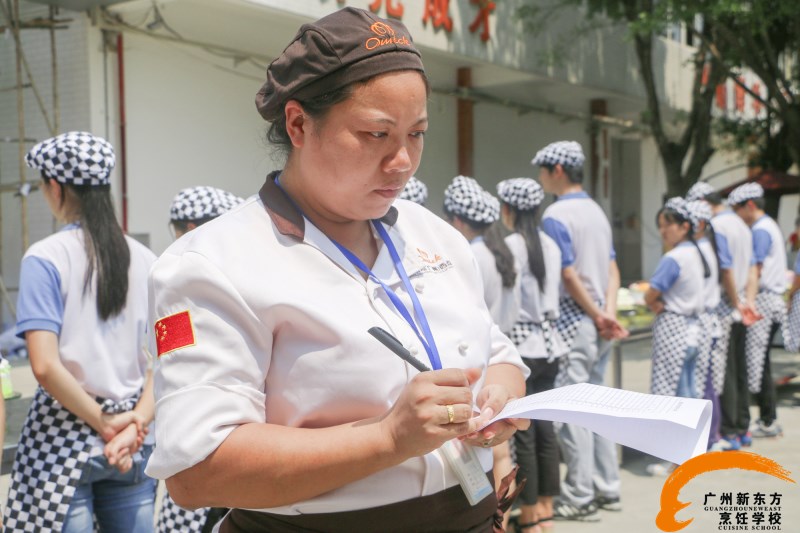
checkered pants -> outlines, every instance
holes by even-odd
[[[780,324],[784,322],[785,306],[781,295],[768,291],[759,291],[756,299],[755,306],[758,313],[764,315],[762,319],[747,328],[745,348],[748,382],[748,387],[751,393],[760,393],[766,354],[770,340],[770,334],[773,323]]]
[[[8,499],[3,522],[4,532],[28,532],[61,531],[74,494],[93,447],[101,438],[90,426],[63,407],[42,388],[38,387],[24,423],[12,469]],[[135,406],[138,397],[118,403],[100,398],[96,399],[105,413],[115,413],[129,411]]]
[[[712,384],[715,394],[721,394],[724,383],[724,377],[726,362],[726,353],[719,349],[723,332],[723,324],[718,313],[714,310],[701,313],[699,317],[701,331],[700,346],[695,375],[695,382],[704,389],[709,373],[711,374]],[[725,334],[729,335],[729,324]]]
[[[157,522],[156,529],[156,533],[166,533],[201,532],[205,524],[209,512],[209,508],[201,508],[193,511],[182,508],[175,503],[166,490],[164,490]]]
[[[784,322],[782,331],[785,349],[791,352],[796,352],[800,351],[800,291],[796,291],[792,298],[791,307]]]
[[[653,348],[651,382],[651,394],[675,396],[677,392],[679,379],[685,360],[688,344],[687,334],[693,318],[667,311],[664,311],[657,316],[653,326]]]

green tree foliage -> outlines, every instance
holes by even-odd
[[[528,0],[520,9],[519,14],[526,21],[544,20],[556,10],[566,7],[585,9],[590,19],[602,18],[625,24],[638,57],[648,108],[643,118],[650,128],[662,157],[668,183],[668,195],[683,194],[701,175],[703,167],[714,152],[713,133],[725,133],[726,147],[753,153],[760,166],[785,170],[792,160],[800,165],[800,100],[797,95],[800,81],[800,0],[553,0],[548,4],[538,0]],[[663,66],[652,63],[655,37],[676,24],[682,24],[692,35],[695,48],[691,106],[677,134],[667,126],[656,89],[657,70]],[[721,118],[715,131],[712,110],[715,87],[729,77],[765,105],[768,118],[757,120]],[[757,94],[741,83],[740,76],[743,69],[749,69],[763,81],[767,94]]]

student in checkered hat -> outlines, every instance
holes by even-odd
[[[405,186],[403,190],[398,197],[398,198],[411,201],[424,206],[428,197],[428,190],[425,183],[413,176],[411,176]]]
[[[724,363],[719,371],[723,372],[720,401],[721,407],[720,439],[711,446],[713,451],[739,450],[741,446],[749,446],[751,442],[749,430],[750,418],[745,349],[746,327],[757,320],[754,305],[757,275],[752,260],[752,235],[747,225],[726,206],[720,193],[710,188],[707,184],[701,182],[690,188],[689,195],[709,204],[712,210],[712,218],[707,230],[714,233],[720,275],[721,299],[716,311],[721,330],[715,349],[726,357]]]
[[[709,448],[720,440],[720,429],[721,417],[720,396],[722,392],[727,354],[720,349],[723,331],[721,318],[718,312],[721,301],[720,275],[718,249],[713,228],[710,223],[713,214],[710,204],[703,200],[686,201],[686,206],[693,228],[695,240],[709,267],[710,276],[704,279],[703,295],[704,309],[699,315],[701,327],[700,350],[697,359],[695,383],[698,387],[698,392],[703,391],[703,398],[712,402],[712,411],[711,430],[709,434]]]
[[[502,181],[496,186],[501,203],[501,219],[511,233],[505,240],[520,266],[521,300],[519,318],[509,334],[532,373],[526,383],[526,394],[532,394],[552,389],[562,356],[568,351],[557,330],[556,323],[559,313],[559,293],[561,274],[561,253],[556,243],[538,227],[539,208],[544,199],[544,190],[534,179],[520,177]],[[552,525],[553,513],[553,497],[558,495],[560,483],[558,443],[552,421],[534,420],[530,428],[516,433],[514,438],[516,458],[519,465],[518,480],[528,480],[520,494],[521,510],[518,528],[525,530],[539,526],[547,527]]]
[[[697,359],[702,342],[700,315],[704,310],[704,281],[711,278],[712,270],[694,238],[691,216],[684,199],[676,197],[668,200],[663,208],[658,212],[656,221],[663,245],[668,251],[660,260],[652,277],[644,298],[648,307],[657,316],[653,326],[653,343],[651,389],[651,394],[697,398],[698,393],[695,381]],[[646,470],[652,475],[667,475],[671,469],[671,463],[652,463]]]
[[[755,311],[764,318],[748,327],[745,344],[748,385],[750,393],[754,394],[760,411],[760,418],[751,426],[750,431],[753,437],[774,437],[782,434],[782,428],[777,422],[777,399],[770,361],[771,339],[780,328],[784,319],[785,305],[782,298],[786,287],[786,272],[787,259],[783,234],[775,221],[764,212],[764,190],[758,183],[746,183],[733,190],[728,197],[728,202],[734,211],[752,230],[753,254],[759,288],[755,300]]]
[[[500,205],[497,199],[481,187],[472,177],[456,176],[444,191],[444,205],[443,210],[446,218],[469,242],[476,257],[483,280],[483,288],[484,298],[494,321],[505,334],[509,333],[517,319],[519,311],[519,276],[514,257],[503,239],[493,232],[487,239],[488,229],[500,219]]]
[[[451,226],[424,207],[396,199],[419,166],[428,122],[428,85],[420,55],[401,21],[381,19],[368,10],[346,7],[302,27],[282,53],[268,67],[265,84],[255,97],[258,111],[270,124],[268,138],[285,150],[285,168],[269,174],[259,192],[236,209],[175,241],[156,262],[150,275],[152,343],[156,355],[156,448],[146,471],[165,482],[174,501],[186,507],[217,506],[231,508],[219,528],[226,533],[250,531],[492,531],[496,516],[511,504],[492,490],[492,450],[530,422],[504,419],[479,430],[513,398],[522,396],[528,371],[511,342],[493,322],[481,290],[481,275],[469,243]],[[379,335],[386,345],[372,336],[378,326],[398,341]],[[458,471],[476,483],[460,484]],[[410,363],[405,351],[419,362]]]
[[[494,322],[504,334],[508,335],[519,315],[520,295],[520,267],[506,244],[500,221],[500,205],[497,199],[481,187],[472,177],[456,176],[444,191],[444,216],[469,242],[478,264],[481,273],[484,299]],[[493,447],[495,484],[499,485],[502,479],[513,467],[509,444],[505,443]]]
[[[181,190],[174,198],[170,207],[170,224],[177,238],[216,218],[244,202],[242,198],[218,188],[207,186],[197,186]],[[159,533],[169,533],[173,531],[199,532],[209,528],[223,517],[228,509],[203,507],[191,510],[178,506],[170,496],[168,490],[163,490],[155,529]]]
[[[557,244],[561,252],[561,297],[557,328],[570,351],[562,364],[556,379],[556,386],[587,382],[602,385],[605,368],[611,352],[611,340],[625,337],[628,333],[616,319],[616,297],[620,282],[610,224],[600,206],[589,197],[582,187],[584,156],[581,146],[575,141],[558,141],[540,150],[532,160],[532,164],[539,167],[539,180],[545,191],[556,195],[557,199],[543,213],[542,228]],[[564,424],[559,431],[562,454],[568,470],[555,506],[556,516],[564,519],[584,521],[599,521],[598,506],[610,510],[621,510],[619,469],[616,448],[612,442],[585,429],[571,424]]]
[[[214,219],[242,203],[243,199],[231,193],[218,188],[207,186],[197,186],[181,190],[174,198],[170,207],[170,224],[177,238],[205,223]]]
[[[153,417],[152,386],[145,337],[147,313],[146,279],[156,256],[145,247],[124,235],[115,217],[108,179],[115,162],[113,147],[106,141],[87,132],[70,132],[45,140],[30,149],[25,161],[42,175],[41,191],[54,217],[66,225],[58,232],[30,246],[22,260],[17,312],[17,334],[26,341],[33,372],[39,384],[24,424],[14,463],[3,526],[5,531],[122,531],[152,531],[156,483],[142,472],[153,447],[146,429]]]

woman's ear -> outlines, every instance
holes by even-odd
[[[294,148],[299,148],[304,145],[305,137],[309,131],[309,124],[308,117],[305,113],[300,103],[296,100],[289,100],[285,105],[284,111],[286,122],[286,130]]]

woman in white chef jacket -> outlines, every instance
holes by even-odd
[[[270,174],[257,197],[178,240],[163,254],[151,272],[151,313],[156,351],[156,449],[147,469],[152,476],[166,479],[170,493],[179,505],[231,507],[219,531],[492,531],[497,507],[493,492],[484,490],[491,475],[491,447],[507,440],[528,421],[501,420],[481,429],[509,400],[524,393],[525,368],[512,344],[492,324],[478,287],[479,275],[467,243],[442,220],[414,203],[395,199],[419,164],[427,118],[427,84],[420,58],[402,22],[381,20],[368,11],[345,8],[301,28],[294,40],[268,68],[267,81],[255,100],[261,116],[272,123],[269,137],[289,151],[285,169]],[[389,331],[417,358],[435,370],[421,373],[366,332],[375,325]]]

